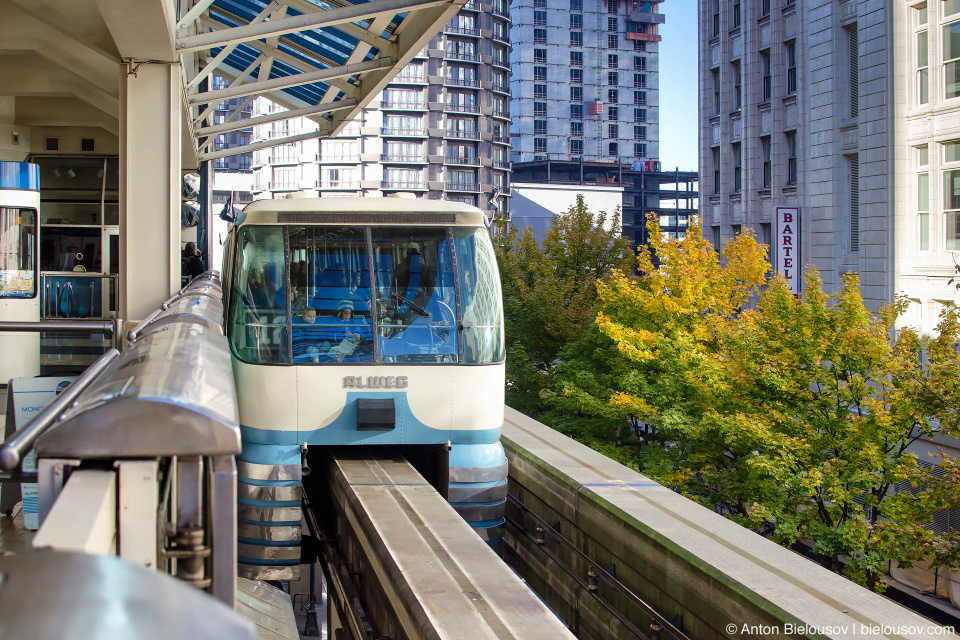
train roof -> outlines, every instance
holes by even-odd
[[[332,224],[449,225],[485,227],[484,214],[480,209],[463,203],[435,200],[382,197],[358,197],[354,198],[302,198],[258,200],[246,206],[237,221],[237,225],[256,224]]]

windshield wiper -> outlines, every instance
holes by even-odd
[[[401,304],[405,304],[421,315],[423,317],[427,318],[431,317],[431,313],[426,310],[422,307],[411,301],[407,301],[402,295],[396,292],[391,292],[391,295],[397,299]]]

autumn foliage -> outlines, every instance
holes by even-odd
[[[794,297],[782,276],[771,277],[766,251],[747,231],[728,242],[720,256],[693,226],[683,241],[664,239],[653,217],[649,221],[650,251],[638,252],[638,271],[610,266],[580,284],[565,283],[556,266],[541,274],[530,239],[504,244],[506,253],[516,253],[504,273],[504,292],[540,309],[512,326],[514,345],[542,333],[522,355],[539,370],[538,401],[518,407],[784,545],[808,540],[824,562],[861,583],[881,589],[880,573],[890,559],[906,566],[923,558],[940,567],[960,564],[960,536],[951,532],[935,534],[928,524],[934,511],[958,506],[960,475],[953,460],[925,453],[916,445],[942,435],[960,437],[960,366],[955,349],[960,333],[957,310],[943,313],[936,337],[922,337],[910,328],[895,328],[906,303],[899,298],[875,315],[863,306],[856,277],[848,274],[832,296],[826,295],[816,270],[806,272],[802,296]],[[555,258],[563,253],[563,245],[548,249]],[[587,293],[592,286],[597,294],[592,304]]]

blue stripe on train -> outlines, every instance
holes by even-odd
[[[301,540],[283,541],[273,541],[251,538],[239,536],[238,538],[238,542],[247,544],[263,546],[286,547],[296,547],[301,546]]]
[[[488,444],[498,441],[502,430],[500,426],[490,429],[471,430],[439,429],[432,428],[415,417],[408,404],[406,392],[357,392],[349,391],[344,408],[332,423],[320,429],[298,430],[282,430],[262,429],[241,424],[241,433],[245,442],[269,445],[298,445],[304,442],[311,444],[346,445],[366,444],[442,444],[448,441],[454,444]],[[378,399],[393,398],[395,402],[397,427],[390,430],[357,430],[356,400],[362,398],[374,398]]]

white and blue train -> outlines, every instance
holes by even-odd
[[[302,478],[301,446],[385,446],[402,454],[439,456],[437,481],[456,510],[492,545],[500,539],[507,485],[507,463],[500,441],[504,410],[504,347],[501,288],[493,247],[481,210],[460,203],[398,198],[326,198],[259,201],[247,206],[227,235],[223,272],[225,324],[234,363],[243,446],[238,466],[240,575],[260,579],[289,579],[298,575],[300,559]]]

